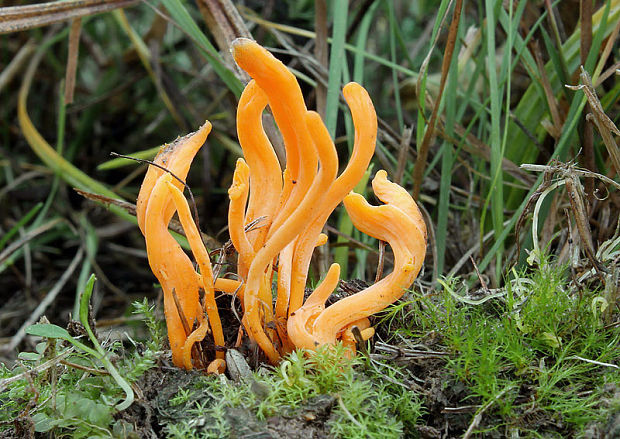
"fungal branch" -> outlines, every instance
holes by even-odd
[[[174,365],[188,369],[199,367],[214,373],[224,372],[225,339],[215,298],[215,291],[236,295],[241,299],[243,328],[248,338],[258,346],[272,364],[277,363],[281,356],[299,347],[314,350],[323,345],[342,342],[355,353],[354,327],[365,340],[375,334],[368,317],[396,301],[413,282],[421,269],[426,249],[426,228],[418,207],[406,190],[388,180],[386,171],[378,171],[373,181],[373,190],[384,205],[370,206],[361,195],[350,192],[363,176],[374,153],[377,129],[377,119],[371,100],[364,88],[355,83],[348,83],[342,90],[352,115],[355,131],[353,152],[341,175],[335,146],[318,114],[306,109],[301,90],[294,75],[264,48],[248,38],[233,41],[232,53],[236,63],[253,78],[240,97],[237,114],[237,130],[244,157],[237,162],[229,195],[228,225],[231,240],[238,255],[237,280],[215,278],[209,257],[182,191],[191,162],[212,127],[208,121],[197,131],[163,148],[154,161],[161,167],[149,166],[136,203],[138,224],[145,237],[150,266],[164,291],[164,308]],[[340,269],[337,263],[331,266],[324,280],[304,302],[304,295],[313,249],[328,240],[321,232],[328,218],[341,201],[344,205],[355,226],[364,233],[389,243],[394,253],[394,269],[389,275],[362,291],[326,307],[325,302],[339,283]],[[287,167],[282,169],[262,125],[262,113],[269,105],[284,140]],[[169,232],[168,225],[176,211],[184,230],[198,269]],[[212,340],[213,352],[202,352],[201,343],[207,336]],[[261,226],[252,230],[247,226],[259,221]]]

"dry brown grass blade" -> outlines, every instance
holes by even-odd
[[[29,368],[22,372],[11,377],[0,380],[0,392],[3,392],[9,385],[20,380],[25,379],[29,376],[37,376],[48,369],[55,367],[59,364],[58,363],[63,361],[62,359],[68,356],[73,352],[74,348],[71,347],[63,351],[59,354],[44,362],[30,369]]]
[[[16,6],[0,8],[0,34],[16,32],[49,25],[54,23],[61,22],[76,18],[105,12],[120,8],[124,8],[137,4],[139,0],[67,0],[23,6]]]
[[[575,219],[579,235],[583,244],[586,255],[597,272],[601,280],[604,282],[604,277],[601,273],[607,270],[596,260],[596,253],[594,247],[591,230],[589,224],[589,220],[587,215],[583,198],[583,188],[579,180],[576,176],[569,176],[565,181],[565,185],[567,190],[568,196]]]
[[[616,62],[613,66],[611,66],[604,74],[600,75],[607,62],[613,50],[616,46],[616,40],[620,32],[620,20],[618,20],[615,27],[607,39],[605,46],[602,51],[592,77],[596,87],[598,87],[603,81],[616,72],[616,71],[620,65],[620,62]]]
[[[413,126],[404,128],[401,140],[399,147],[399,151],[396,172],[394,178],[394,182],[402,186],[402,181],[404,176],[405,168],[407,161],[409,149],[413,132]]]
[[[54,302],[54,301],[67,282],[72,278],[73,274],[84,257],[84,249],[80,247],[68,267],[63,273],[59,279],[55,284],[48,292],[43,299],[22,325],[12,338],[8,344],[1,348],[7,352],[10,352],[17,347],[26,335],[26,329],[37,321],[43,314],[49,305]]]
[[[208,28],[212,34],[227,63],[234,73],[237,78],[243,83],[249,82],[249,76],[242,70],[238,68],[231,55],[229,50],[233,40],[239,37],[252,38],[250,31],[247,28],[236,8],[230,0],[197,0],[198,7]]]
[[[585,65],[592,45],[592,20],[593,8],[591,0],[580,0],[580,26],[581,30],[580,37],[580,55],[581,65]],[[592,171],[596,170],[594,151],[594,134],[592,125],[587,120],[587,113],[592,110],[588,105],[583,115],[582,146],[583,155],[582,162],[584,167]],[[588,179],[585,183],[586,192],[590,198],[593,196],[594,188],[594,180]]]
[[[606,147],[617,175],[620,176],[620,151],[613,135],[620,136],[620,132],[612,120],[606,115],[594,88],[589,74],[581,67],[580,79],[582,84],[575,86],[565,86],[573,90],[582,90],[585,94],[591,109],[593,113],[588,114],[588,119],[592,119],[596,125]]]
[[[214,37],[218,46],[230,69],[241,82],[245,84],[249,82],[250,78],[244,71],[239,68],[232,58],[230,51],[231,44],[233,40],[239,37],[243,37],[253,39],[251,32],[249,31],[237,9],[231,0],[197,0],[198,6],[207,26]],[[275,128],[273,117],[266,111],[263,115],[263,124],[265,131],[275,150],[281,164],[283,164],[285,158],[284,145]]]
[[[185,314],[184,314],[182,306],[174,288],[173,288],[171,292],[178,314],[179,317],[187,337],[191,334],[192,330],[189,325],[189,324],[185,318]]]
[[[376,274],[375,279],[375,283],[379,282],[383,276],[384,265],[385,261],[385,252],[386,242],[384,241],[379,241],[379,258],[378,260]]]
[[[540,75],[539,79],[543,88],[551,116],[553,127],[551,134],[555,139],[559,139],[561,132],[562,132],[563,120],[560,116],[558,108],[558,103],[545,69],[544,63],[538,42],[536,40],[532,45],[536,64]]]
[[[77,65],[79,50],[79,42],[81,30],[81,16],[72,20],[70,32],[69,36],[68,53],[65,80],[65,95],[64,99],[66,105],[73,103]]]
[[[440,84],[435,104],[433,108],[431,116],[421,144],[419,148],[412,176],[413,184],[413,191],[412,195],[415,201],[419,198],[423,177],[430,145],[435,133],[435,126],[437,121],[440,104],[447,78],[456,42],[458,28],[460,21],[463,0],[456,0],[452,20],[450,26],[442,64]]]

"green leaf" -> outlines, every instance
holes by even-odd
[[[79,349],[99,359],[101,356],[98,352],[80,342],[72,337],[67,330],[56,325],[52,324],[35,324],[26,329],[26,334],[43,337],[62,339],[71,343]]]
[[[18,355],[18,359],[22,360],[31,361],[35,361],[39,360],[40,356],[38,353],[32,352],[20,352]]]
[[[84,290],[80,298],[80,304],[79,315],[80,321],[84,327],[88,329],[90,328],[88,319],[90,299],[92,295],[94,284],[96,278],[93,273],[88,280]]]
[[[200,29],[183,4],[183,0],[162,0],[162,3],[172,17],[179,26],[180,30],[192,38],[213,68],[215,72],[235,95],[239,97],[244,88],[242,84],[226,66],[216,49]]]
[[[31,335],[50,338],[56,338],[63,339],[69,341],[74,340],[67,330],[63,328],[53,324],[36,324],[31,326],[26,329],[26,333]]]
[[[54,424],[50,418],[44,413],[37,413],[31,417],[33,422],[34,422],[34,426],[35,432],[39,432],[42,433],[46,432],[50,430],[54,427]]]
[[[111,170],[126,166],[139,164],[139,162],[124,158],[116,158],[102,163],[97,166],[97,171],[107,170]],[[158,146],[144,150],[139,151],[125,155],[138,159],[149,160],[153,159],[160,150],[162,146]]]
[[[343,65],[346,61],[344,54],[344,49],[346,37],[347,17],[348,16],[349,4],[348,0],[338,0],[333,3],[333,21],[332,42],[329,67],[325,123],[328,131],[331,137],[335,138],[339,100],[341,89],[341,81]]]

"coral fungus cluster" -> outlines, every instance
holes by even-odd
[[[277,363],[281,356],[298,347],[310,349],[340,341],[355,350],[352,328],[357,327],[364,340],[374,335],[368,317],[397,300],[412,283],[421,269],[426,247],[426,228],[417,205],[403,187],[388,181],[386,171],[378,171],[372,183],[376,196],[385,204],[371,207],[361,195],[350,192],[363,176],[374,153],[377,129],[376,114],[367,92],[355,82],[345,85],[343,92],[353,118],[355,137],[353,153],[344,170],[338,175],[339,164],[335,146],[318,114],[307,110],[296,78],[284,65],[254,41],[240,38],[233,43],[232,52],[237,64],[253,78],[240,97],[237,114],[238,135],[245,159],[238,159],[229,193],[228,221],[230,238],[238,254],[237,279],[214,278],[211,262],[182,191],[192,159],[205,140],[211,128],[208,122],[197,131],[162,149],[147,172],[137,202],[138,224],[145,237],[150,265],[164,292],[165,315],[174,364],[189,369],[197,365],[194,345],[209,335],[217,348],[207,367],[210,372],[223,372],[225,341],[215,298],[215,291],[238,295],[241,301],[245,334],[258,345],[271,363]],[[322,230],[329,216],[342,200],[354,226],[362,232],[389,243],[394,253],[394,269],[389,275],[367,288],[326,307],[326,300],[338,284],[340,272],[339,264],[332,264],[324,280],[304,302],[304,294],[313,249],[327,240]],[[282,135],[286,154],[286,168],[284,172],[262,126],[262,114],[268,104]],[[176,211],[199,270],[168,231],[168,225]],[[252,229],[246,226],[256,223],[260,226]]]

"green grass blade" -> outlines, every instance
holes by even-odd
[[[215,72],[235,95],[239,97],[244,89],[243,85],[225,65],[223,60],[215,48],[206,36],[200,29],[185,7],[182,0],[162,0],[162,3],[183,32],[187,34],[199,47],[208,61],[212,66]]]
[[[355,46],[356,50],[354,54],[354,58],[353,81],[363,85],[364,78],[364,62],[365,58],[364,56],[369,29],[378,6],[379,6],[381,0],[376,0],[370,7],[362,19],[358,33]]]
[[[574,96],[561,136],[553,155],[552,158],[557,158],[561,160],[565,158],[568,147],[571,143],[575,135],[577,126],[581,117],[582,112],[587,100],[585,96]],[[484,271],[491,261],[495,252],[502,246],[526,205],[529,199],[538,187],[542,181],[542,175],[540,175],[533,186],[523,198],[512,217],[505,226],[501,234],[487,253],[479,265],[479,270]]]
[[[344,50],[348,13],[349,0],[335,0],[333,3],[333,26],[331,46],[327,94],[326,99],[326,110],[325,123],[331,138],[335,137],[339,104],[339,98],[341,91],[341,81],[343,69],[343,63],[347,62]]]
[[[138,162],[129,159],[121,158],[116,158],[102,163],[97,166],[97,171],[106,171],[120,168],[125,166],[134,165],[138,163]],[[154,158],[161,148],[161,146],[151,148],[124,155],[138,159],[149,160]]]
[[[86,330],[89,337],[98,352],[96,356],[102,363],[106,369],[121,388],[122,388],[126,395],[125,400],[115,406],[119,410],[123,410],[129,407],[134,402],[134,393],[129,383],[121,376],[116,368],[107,357],[107,352],[101,346],[91,328],[89,322],[89,306],[96,278],[93,273],[89,279],[83,292],[80,298],[79,317],[82,324]]]
[[[393,2],[387,0],[386,5],[388,12],[389,34],[390,56],[392,62],[396,63],[396,35],[398,26],[396,22]],[[398,75],[397,71],[392,69],[392,77],[394,92],[396,115],[400,132],[402,133],[404,129],[404,122],[402,110],[400,91]]]
[[[448,220],[451,216],[450,209],[450,198],[453,168],[456,158],[456,154],[453,146],[447,142],[443,143],[441,157],[441,171],[440,190],[437,210],[436,243],[437,252],[436,257],[436,266],[435,273],[444,273],[445,258],[448,236]],[[453,56],[450,65],[450,69],[447,80],[446,87],[442,100],[445,105],[446,131],[448,135],[453,136],[454,132],[453,127],[456,120],[457,98],[457,91],[459,80],[458,63],[459,61],[458,56]],[[463,27],[459,25],[459,33],[456,40],[455,53],[459,53]]]
[[[490,165],[492,181],[489,191],[489,197],[491,208],[492,223],[496,238],[501,235],[503,226],[503,211],[504,207],[503,184],[503,174],[501,164],[503,156],[502,151],[500,125],[501,121],[501,92],[498,81],[495,62],[496,56],[495,28],[496,24],[495,9],[501,3],[490,0],[485,0],[487,14],[486,19],[486,48],[488,81],[490,96],[491,123],[490,138],[491,156]],[[501,268],[503,244],[496,250],[496,265]],[[481,220],[481,227],[484,227],[484,220]],[[483,209],[483,219],[487,209]]]

